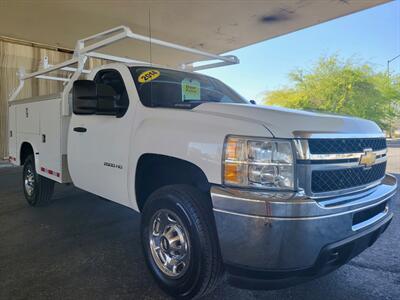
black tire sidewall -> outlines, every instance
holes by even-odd
[[[190,216],[192,212],[185,207],[185,203],[180,201],[179,196],[172,194],[165,194],[165,195],[152,198],[146,206],[142,216],[141,236],[143,249],[146,257],[146,263],[153,274],[157,282],[165,292],[171,295],[179,296],[179,298],[191,298],[191,295],[196,295],[201,287],[200,280],[204,271],[204,261],[203,256],[204,246],[206,242],[203,235],[199,231],[196,224],[192,220]],[[153,215],[160,209],[168,209],[177,214],[189,234],[190,248],[190,264],[188,269],[184,275],[178,279],[172,279],[167,277],[158,267],[154,261],[151,253],[149,241],[149,231],[151,226],[150,222]]]
[[[35,166],[34,159],[32,155],[31,155],[26,158],[26,159],[24,163],[23,170],[23,179],[22,177],[23,183],[23,189],[25,197],[29,205],[34,206],[37,204],[38,196],[37,198],[38,188],[38,183],[39,177],[37,173],[36,172]],[[25,185],[25,179],[26,173],[29,168],[31,169],[33,173],[35,178],[34,185],[34,190],[32,195],[29,195],[26,190]]]

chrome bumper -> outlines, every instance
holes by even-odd
[[[343,240],[362,237],[364,232],[380,223],[387,224],[393,216],[390,207],[390,200],[396,192],[397,186],[396,178],[387,174],[381,184],[365,191],[316,201],[300,193],[274,192],[268,193],[224,188],[216,186],[212,186],[211,193],[214,213],[222,256],[225,264],[255,270],[282,271],[291,271],[312,268],[317,262],[322,250],[327,246]]]

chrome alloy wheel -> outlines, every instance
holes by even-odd
[[[151,219],[149,234],[150,247],[152,256],[158,267],[164,274],[175,279],[184,275],[188,268],[190,260],[190,247],[189,236],[187,231],[179,217],[172,211],[165,209],[161,209],[156,212]]]
[[[24,183],[25,190],[28,195],[28,196],[32,196],[34,192],[35,182],[35,177],[32,167],[28,167],[25,174]]]

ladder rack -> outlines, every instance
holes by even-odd
[[[88,57],[103,59],[111,61],[129,64],[133,63],[146,64],[150,64],[150,62],[138,60],[95,52],[95,51],[125,39],[131,39],[162,46],[180,51],[194,54],[205,57],[209,60],[218,60],[219,62],[211,62],[204,65],[197,66],[189,68],[193,71],[201,70],[235,64],[239,64],[239,60],[236,56],[230,55],[218,55],[161,40],[138,34],[132,32],[128,26],[119,26],[109,30],[78,40],[76,44],[72,58],[55,65],[49,65],[47,59],[44,60],[43,69],[30,73],[26,73],[22,67],[18,72],[19,84],[8,100],[14,101],[23,88],[25,80],[35,78],[62,81],[66,83],[63,93],[63,104],[62,111],[63,115],[70,115],[70,109],[68,99],[68,95],[74,81],[77,80],[82,73],[88,73],[91,71],[83,69]],[[70,78],[45,75],[56,70],[61,70],[73,73]],[[182,69],[187,69],[192,63],[182,64]],[[77,64],[77,67],[70,66]]]

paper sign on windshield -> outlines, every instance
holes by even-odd
[[[201,99],[200,90],[200,82],[196,80],[185,78],[187,79],[182,80],[181,84],[182,88],[182,101],[191,100],[199,100]]]

